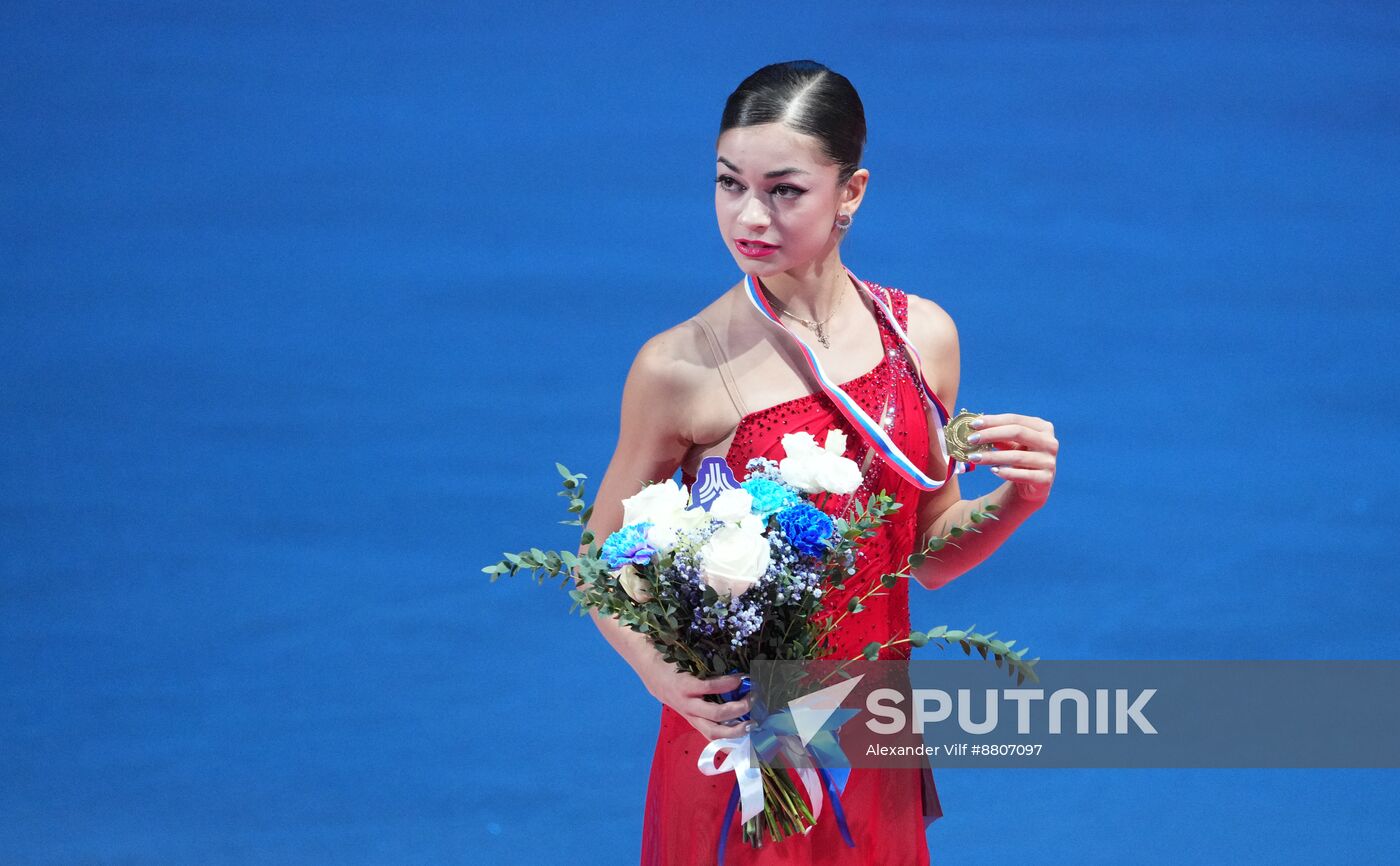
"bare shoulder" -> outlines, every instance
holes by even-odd
[[[908,334],[921,354],[931,353],[936,355],[950,351],[956,352],[958,341],[958,332],[952,316],[942,307],[932,300],[910,293],[906,293],[908,305]]]
[[[698,386],[702,388],[713,383],[715,362],[714,353],[699,319],[703,318],[712,323],[723,323],[731,318],[736,296],[735,289],[731,287],[690,318],[671,327],[650,338],[639,351],[637,361],[648,371],[660,377],[669,385],[675,387]]]
[[[680,404],[702,381],[700,374],[705,361],[703,338],[695,321],[686,320],[656,334],[645,341],[636,354],[628,378],[628,389],[639,389],[654,397],[663,397],[666,404]]]
[[[920,356],[925,377],[940,399],[949,400],[955,399],[960,377],[960,353],[958,332],[952,316],[942,307],[932,300],[910,293],[906,293],[908,305],[908,335]]]
[[[638,361],[654,369],[658,367],[671,375],[684,377],[693,373],[696,366],[704,367],[711,354],[705,337],[697,318],[706,317],[713,322],[727,317],[734,303],[735,289],[731,287],[700,310],[693,316],[653,336],[645,342],[638,354]]]
[[[722,320],[732,301],[732,292],[726,292],[692,317],[652,336],[639,349],[628,377],[627,390],[637,403],[650,406],[649,416],[675,425],[675,432],[691,443],[706,441],[713,425],[708,417],[721,402],[717,397],[717,389],[723,386],[717,374],[715,353],[698,319],[704,315],[710,321]]]

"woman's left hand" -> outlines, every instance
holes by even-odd
[[[1017,494],[1023,499],[1037,505],[1043,504],[1048,497],[1055,476],[1058,445],[1051,423],[1039,417],[1008,413],[986,414],[973,422],[974,434],[969,437],[972,444],[979,447],[991,444],[996,449],[970,455],[973,463],[990,467],[995,474],[1014,483]]]

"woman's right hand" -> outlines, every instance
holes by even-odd
[[[736,720],[752,710],[752,695],[747,695],[737,700],[721,703],[705,699],[706,694],[718,694],[736,690],[741,687],[742,675],[735,674],[703,679],[681,671],[668,663],[656,667],[644,680],[647,689],[657,699],[680,715],[709,740],[742,736],[745,723]]]

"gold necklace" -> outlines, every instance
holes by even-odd
[[[844,300],[846,293],[842,293],[833,309],[824,320],[817,322],[804,319],[791,313],[782,305],[778,304],[780,313],[787,316],[815,332],[818,340],[823,346],[829,348],[830,344],[825,331],[825,326],[835,315]]]

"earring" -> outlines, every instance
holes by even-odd
[[[840,229],[845,230],[849,228],[852,222],[852,216],[846,213],[842,213],[837,218],[835,222],[835,226]]]

